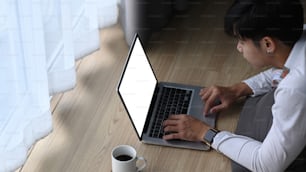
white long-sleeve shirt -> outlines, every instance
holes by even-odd
[[[273,122],[270,130],[263,142],[260,142],[248,137],[237,135],[224,131],[219,132],[214,139],[212,147],[252,171],[275,172],[284,171],[300,153],[306,145],[306,58],[306,34],[304,30],[304,33],[300,40],[296,43],[289,56],[284,66],[290,69],[289,74],[281,81],[275,91],[274,96],[275,103],[272,107]],[[274,69],[270,69],[259,74],[244,81],[253,91],[254,96],[263,94],[271,90],[271,82],[273,79],[273,75]]]

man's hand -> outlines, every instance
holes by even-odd
[[[237,98],[234,92],[228,87],[214,86],[210,86],[212,87],[203,88],[200,93],[201,98],[204,103],[205,101],[204,112],[205,115],[209,113],[216,113],[221,111],[229,107]],[[216,104],[216,101],[220,101],[220,104]]]
[[[192,117],[193,116],[181,114],[179,115],[170,115],[168,119],[164,121],[163,126],[164,124],[164,132],[170,134],[164,135],[163,139],[168,140],[174,139],[178,139],[190,141],[202,141],[205,134],[210,127],[201,121]]]
[[[221,111],[227,108],[238,99],[243,96],[245,96],[249,95],[253,93],[251,89],[244,83],[239,83],[229,87],[213,86],[205,88],[202,89],[200,93],[201,98],[204,103],[205,103],[204,112],[205,115],[209,113],[216,113]],[[216,104],[217,101],[220,101],[220,104]]]

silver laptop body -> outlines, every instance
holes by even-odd
[[[117,88],[117,91],[122,102],[127,112],[140,141],[150,144],[192,149],[201,150],[209,150],[208,146],[201,142],[194,142],[179,140],[175,140],[167,141],[162,139],[162,135],[168,133],[163,133],[163,127],[158,125],[162,124],[164,116],[160,117],[158,116],[161,111],[165,114],[169,115],[178,113],[189,114],[196,118],[201,120],[213,127],[215,126],[216,116],[214,114],[206,116],[203,115],[204,104],[199,95],[199,93],[202,87],[198,86],[194,86],[176,83],[164,82],[158,82],[148,58],[144,50],[138,35],[136,34],[133,41]],[[172,103],[161,103],[162,102],[171,100],[175,102],[177,99],[167,95],[174,95],[174,97],[181,97],[182,103],[177,107],[169,107],[173,110],[168,113],[168,110],[160,110],[163,104],[168,105]],[[155,127],[156,123],[159,127]]]

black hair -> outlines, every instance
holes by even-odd
[[[273,38],[276,38],[283,42],[287,45],[291,47],[295,44],[300,37],[303,31],[303,27],[304,17],[302,3],[298,0],[236,0],[228,10],[225,16],[224,21],[224,28],[226,33],[231,36],[236,37],[240,39],[245,39],[247,38],[257,42],[267,35]]]

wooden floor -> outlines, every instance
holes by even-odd
[[[172,172],[172,168],[166,165],[157,167],[153,164],[162,161],[164,157],[160,157],[161,148],[157,146],[149,146],[139,142],[135,134],[116,92],[117,83],[128,52],[128,47],[124,40],[124,36],[120,23],[100,31],[101,43],[101,49],[77,62],[77,85],[73,90],[54,96],[52,100],[53,124],[53,132],[48,136],[40,141],[30,150],[28,158],[24,166],[17,171],[24,172],[78,172],[109,171],[110,157],[110,149],[116,145],[112,143],[132,144],[143,156],[151,152],[155,158],[148,159],[149,166],[145,171],[159,171]],[[162,81],[167,81],[206,86],[215,84],[222,85],[230,85],[248,77],[256,72],[250,66],[236,50],[236,42],[223,33],[223,16],[229,5],[227,1],[206,1],[190,3],[188,12],[176,15],[166,27],[152,36],[147,48],[147,52],[158,79]],[[178,152],[186,156],[202,156],[208,160],[199,162],[180,162],[179,169],[187,172],[190,164],[194,165],[193,171],[218,171],[223,172],[230,171],[230,160],[215,151],[199,153],[189,150],[179,150],[172,148],[162,149],[168,151],[170,157],[172,152]],[[217,124],[218,129],[234,131],[241,106],[239,104],[220,114]],[[119,140],[124,136],[130,136],[124,140]],[[118,131],[122,134],[115,135]],[[174,161],[179,161],[179,156]]]

